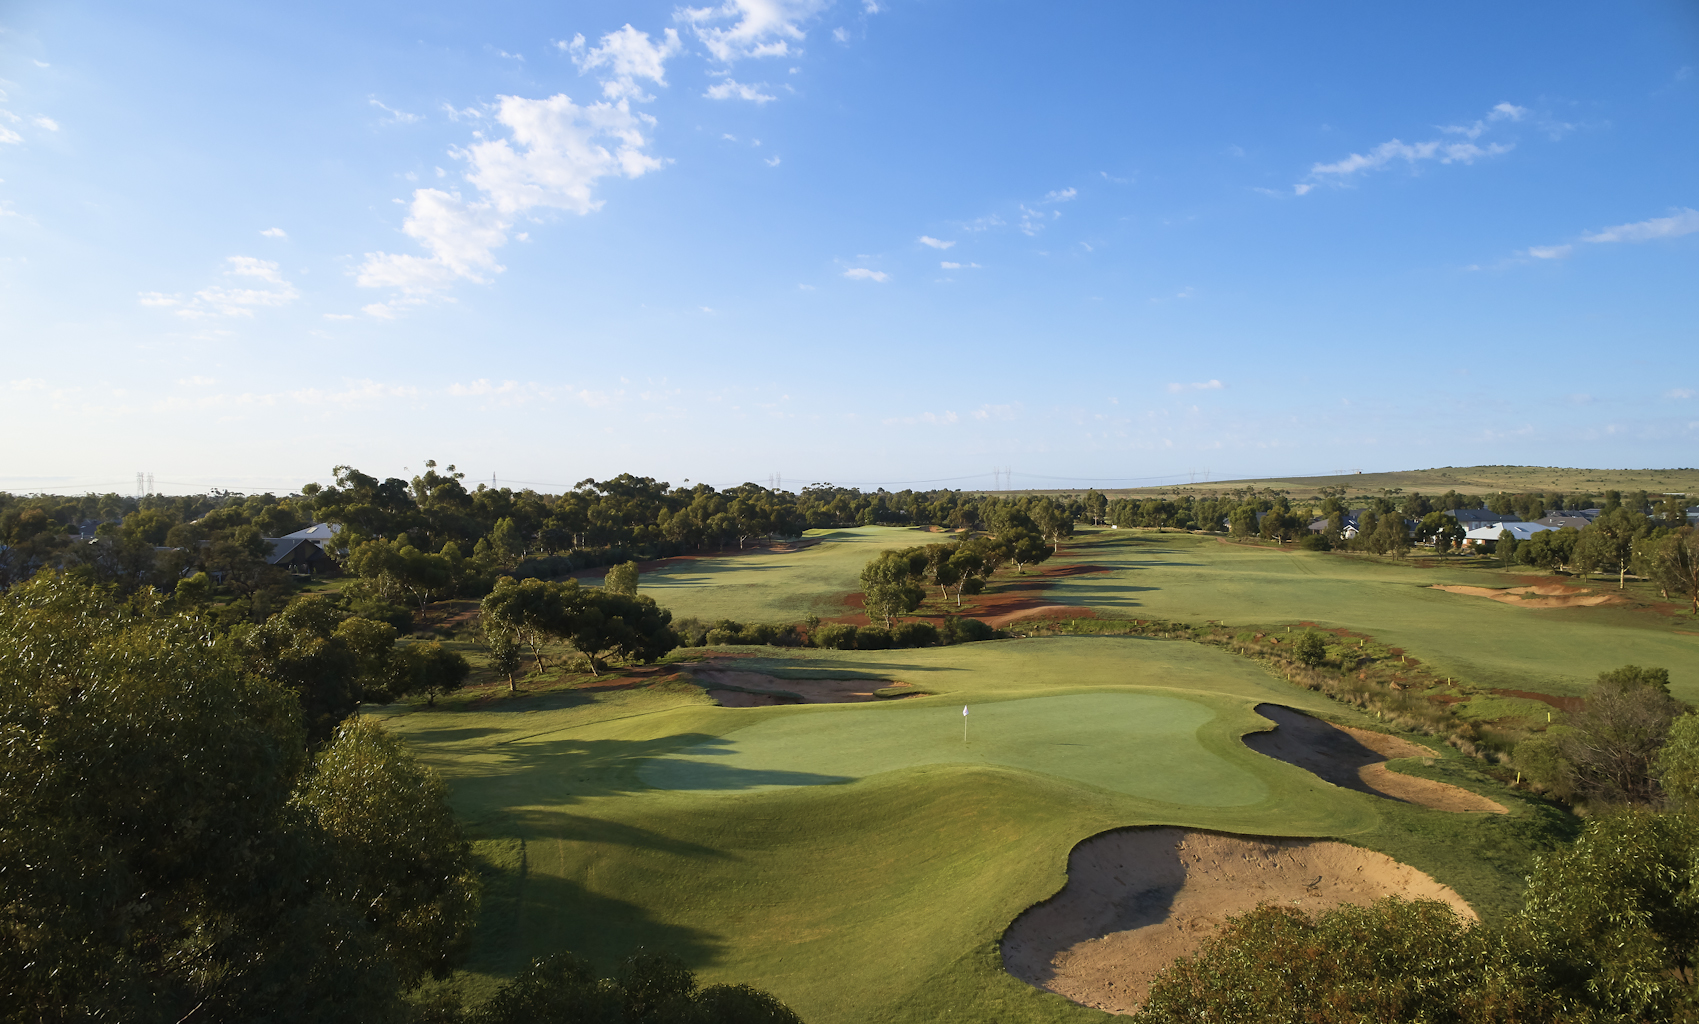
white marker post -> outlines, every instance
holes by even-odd
[[[963,728],[963,736],[964,744],[966,744],[968,739],[967,730],[967,717],[969,713],[968,707],[964,706],[962,714],[964,719]]]

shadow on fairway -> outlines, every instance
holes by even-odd
[[[851,782],[851,778],[800,771],[743,768],[710,762],[675,760],[669,756],[687,750],[694,757],[732,756],[733,741],[724,737],[692,732],[645,740],[558,738],[512,740],[486,748],[489,756],[456,764],[451,772],[457,792],[467,804],[504,816],[539,807],[557,807],[595,798],[630,794],[655,788],[641,780],[637,771],[647,762],[659,767],[668,780],[667,789],[733,791],[775,786],[828,785]]]
[[[509,976],[519,973],[533,957],[568,949],[608,973],[636,948],[674,954],[694,969],[717,963],[726,944],[718,933],[659,921],[643,906],[594,892],[556,873],[558,855],[549,837],[486,840],[477,844],[475,859],[483,884],[473,971]]]

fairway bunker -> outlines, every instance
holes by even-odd
[[[1260,704],[1255,711],[1276,724],[1275,730],[1244,735],[1244,744],[1259,753],[1300,767],[1335,785],[1368,794],[1445,811],[1507,813],[1505,806],[1460,787],[1392,772],[1383,763],[1390,758],[1435,757],[1435,751],[1395,736],[1335,725],[1278,705]]]
[[[710,666],[690,669],[691,676],[723,707],[743,708],[795,704],[826,704],[859,703],[896,699],[902,695],[883,694],[878,691],[910,687],[908,683],[866,678],[801,680],[780,678],[760,673]]]
[[[1295,907],[1313,916],[1343,904],[1367,905],[1388,895],[1444,901],[1465,921],[1477,917],[1457,893],[1418,870],[1379,853],[1328,840],[1245,837],[1168,827],[1106,832],[1079,843],[1069,855],[1068,882],[1054,897],[1028,909],[1012,923],[1000,944],[1005,968],[1017,978],[1086,1006],[1120,1014],[1135,1013],[1158,974],[1179,958],[1192,954],[1231,917],[1266,903]]]
[[[1561,585],[1528,586],[1502,589],[1457,585],[1436,585],[1430,588],[1450,593],[1485,598],[1496,602],[1529,609],[1543,609],[1585,607],[1627,603],[1625,598],[1612,594],[1595,594],[1586,589],[1578,589]]]

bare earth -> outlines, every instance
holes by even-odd
[[[1001,940],[1005,969],[1020,979],[1090,1007],[1118,1014],[1135,1013],[1158,974],[1179,958],[1193,953],[1231,917],[1268,902],[1292,905],[1312,915],[1345,904],[1366,905],[1390,895],[1441,900],[1467,921],[1477,920],[1474,911],[1453,891],[1422,872],[1378,853],[1327,840],[1240,837],[1168,827],[1106,832],[1078,844],[1070,855],[1068,881],[1060,893],[1020,915]]]
[[[1545,585],[1500,589],[1455,585],[1435,585],[1431,588],[1450,593],[1481,597],[1518,607],[1537,609],[1587,607],[1618,603],[1625,603],[1625,599],[1613,594],[1597,594],[1560,585]]]
[[[1459,787],[1391,772],[1383,762],[1390,758],[1435,756],[1430,749],[1394,736],[1332,724],[1277,705],[1258,705],[1257,713],[1277,724],[1274,731],[1248,734],[1242,739],[1253,750],[1305,769],[1335,785],[1391,799],[1446,811],[1508,813],[1503,805]]]
[[[799,680],[778,678],[765,674],[710,666],[690,668],[690,673],[721,706],[742,708],[804,703],[849,703],[881,700],[873,691],[883,688],[906,686],[910,684],[876,679]]]

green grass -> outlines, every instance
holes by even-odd
[[[481,992],[540,953],[569,948],[607,968],[637,945],[675,951],[708,982],[743,981],[771,990],[814,1024],[871,1021],[1102,1021],[1106,1016],[1026,986],[1002,971],[995,942],[1020,910],[1060,889],[1070,848],[1101,830],[1143,824],[1171,824],[1268,835],[1336,836],[1391,853],[1454,886],[1490,917],[1511,907],[1528,856],[1552,831],[1543,813],[1484,778],[1458,777],[1512,807],[1514,814],[1490,820],[1399,805],[1327,785],[1305,771],[1249,752],[1238,736],[1266,725],[1251,709],[1271,700],[1373,725],[1220,649],[1185,642],[1106,636],[1007,640],[917,651],[853,652],[743,648],[740,666],[784,677],[846,676],[908,681],[938,693],[885,704],[725,709],[686,685],[497,700],[464,710],[392,708],[380,712],[446,780],[490,878],[467,987]],[[961,745],[961,705],[970,705],[968,745]]]
[[[1514,583],[1501,571],[1447,566],[1425,568],[1394,561],[1226,543],[1216,538],[1188,534],[1086,529],[1059,557],[1103,567],[1110,571],[1062,578],[1045,596],[1057,603],[1088,607],[1119,617],[1268,624],[1308,621],[1367,633],[1424,661],[1440,674],[1452,674],[1476,685],[1578,695],[1602,672],[1631,662],[1669,668],[1676,697],[1699,703],[1699,636],[1676,632],[1693,626],[1692,620],[1621,607],[1533,609],[1429,589],[1435,583],[1503,587]]]
[[[746,552],[681,560],[641,575],[638,589],[681,618],[779,624],[795,623],[811,614],[826,618],[853,611],[843,603],[846,596],[860,590],[859,575],[864,565],[882,550],[947,541],[947,535],[919,529],[883,527],[867,527],[835,531],[811,530],[804,537],[820,542],[790,553],[756,548]]]

